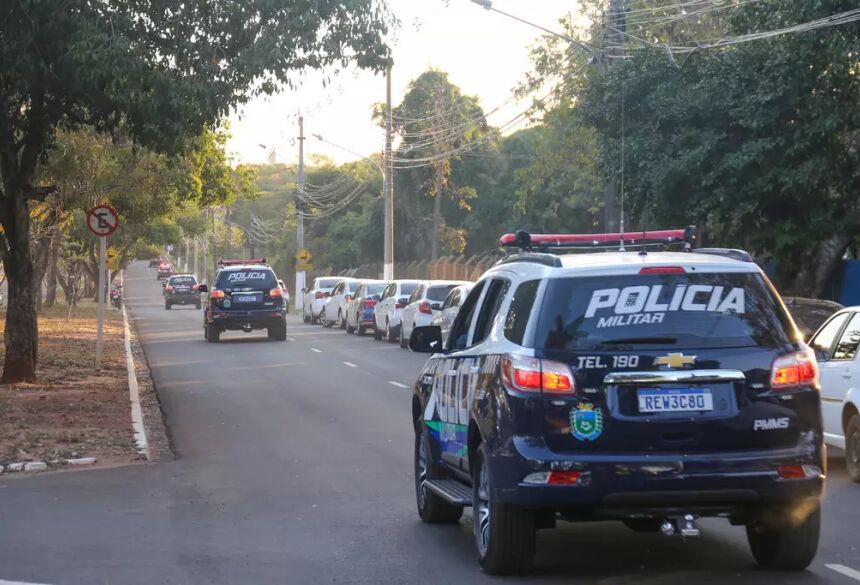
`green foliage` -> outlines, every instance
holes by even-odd
[[[779,37],[693,55],[680,66],[673,65],[662,50],[642,50],[606,76],[591,76],[578,106],[585,122],[597,129],[602,173],[618,184],[621,137],[620,94],[624,93],[626,184],[635,217],[647,212],[667,224],[703,223],[710,242],[732,246],[745,246],[761,256],[777,259],[782,285],[800,294],[819,295],[853,236],[860,232],[860,155],[857,146],[860,133],[860,53],[860,28],[848,26]],[[815,0],[781,4],[755,3],[736,9],[729,23],[731,33],[741,34],[754,30],[770,30],[850,9],[855,4],[847,0]]]

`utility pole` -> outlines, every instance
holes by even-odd
[[[304,249],[304,225],[303,216],[305,191],[304,145],[303,116],[300,115],[298,119],[299,125],[299,157],[297,179],[297,187],[296,208],[297,216],[296,253]],[[294,307],[303,307],[303,290],[305,287],[305,270],[298,270],[298,259],[297,264],[295,284],[295,300]]]
[[[383,182],[384,198],[384,242],[383,279],[389,281],[394,279],[394,167],[392,153],[392,139],[393,129],[392,106],[391,77],[391,67],[389,67],[386,76],[386,127]]]
[[[614,67],[624,55],[624,33],[626,26],[625,9],[625,0],[609,0],[609,13],[607,21],[608,30],[604,32],[604,45],[608,39],[612,45],[607,50],[604,46],[603,59],[607,69]],[[619,190],[616,185],[612,184],[606,186],[605,198],[606,232],[624,231],[623,217],[619,217],[617,202],[619,198]],[[624,116],[623,107],[620,116]]]
[[[250,229],[248,230],[247,237],[249,245],[250,254],[249,255],[250,258],[255,258],[255,246],[254,227],[256,215],[256,203],[252,201],[250,204],[249,215],[249,224]]]

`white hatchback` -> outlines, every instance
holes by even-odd
[[[335,325],[342,329],[346,329],[346,318],[348,305],[352,300],[354,294],[362,282],[361,280],[350,278],[342,278],[334,287],[325,302],[319,316],[320,323],[325,327],[331,327]]]
[[[406,348],[414,327],[426,326],[432,324],[434,317],[440,313],[443,303],[451,290],[457,287],[472,284],[464,281],[422,281],[411,295],[406,306],[401,313],[400,338],[401,347]]]
[[[382,295],[381,299],[374,308],[374,338],[380,340],[385,336],[386,340],[392,343],[396,341],[399,334],[401,312],[406,305],[409,298],[420,282],[416,280],[396,280],[389,283]]]
[[[825,443],[845,450],[846,466],[849,474],[855,482],[860,482],[860,361],[857,356],[860,343],[860,306],[845,308],[831,316],[810,339],[810,346],[815,350],[820,372],[821,396]]]

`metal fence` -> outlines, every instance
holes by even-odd
[[[454,280],[475,281],[499,259],[501,255],[496,252],[483,255],[467,256],[451,256],[432,261],[399,262],[394,264],[394,275],[396,279],[437,280]],[[377,262],[338,271],[331,268],[309,272],[306,277],[309,287],[313,278],[324,276],[338,276],[373,279],[381,279],[383,274],[383,263]]]

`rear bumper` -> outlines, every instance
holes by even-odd
[[[166,295],[165,300],[173,304],[199,304],[201,301],[201,297],[198,295]]]
[[[214,311],[211,316],[211,323],[218,326],[222,329],[235,330],[245,329],[249,327],[252,329],[263,329],[285,320],[285,310],[281,309],[260,309],[262,310],[240,311]]]
[[[614,454],[610,455],[560,454],[549,450],[540,438],[514,437],[512,448],[499,450],[490,454],[489,464],[498,499],[508,504],[536,508],[552,508],[563,511],[607,517],[651,510],[678,510],[705,515],[736,514],[770,504],[779,504],[820,497],[824,481],[824,464],[820,450],[810,443],[791,448],[774,450],[684,455],[678,454]],[[553,471],[581,471],[579,484],[561,486],[523,483],[524,478],[532,472]],[[806,479],[782,480],[775,470],[782,465],[808,465],[817,467],[823,473]]]

